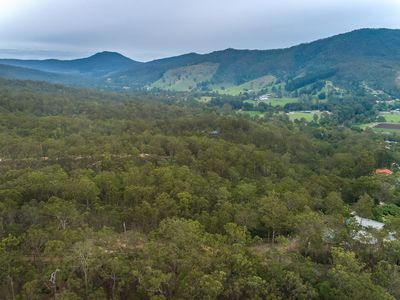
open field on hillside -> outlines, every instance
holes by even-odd
[[[379,115],[384,117],[386,121],[384,122],[375,122],[363,124],[360,124],[358,127],[363,129],[370,128],[375,132],[384,133],[400,133],[400,113],[396,113],[384,112]]]
[[[229,95],[234,96],[240,95],[242,92],[246,92],[239,86],[227,86],[223,85],[225,86],[217,86],[212,88],[213,91],[218,93],[221,94]]]
[[[159,88],[164,90],[177,91],[188,91],[193,89],[197,87],[197,84],[210,80],[215,73],[219,64],[207,63],[202,64],[187,66],[169,70],[162,76],[162,78],[150,85],[153,88]]]
[[[290,120],[299,120],[304,119],[307,121],[312,121],[315,114],[320,115],[321,113],[322,112],[317,112],[311,111],[313,112],[292,112],[288,113]]]
[[[293,103],[297,103],[299,101],[298,98],[273,98],[269,100],[268,99],[268,104],[269,103],[273,106],[280,106],[284,107],[286,104]]]
[[[279,106],[284,107],[286,104],[291,103],[296,103],[299,101],[298,98],[289,98],[285,97],[283,98],[272,98],[264,101],[264,102],[273,106]],[[243,102],[251,103],[256,106],[259,102],[256,100],[247,100]]]
[[[264,113],[259,111],[246,111],[240,110],[236,112],[239,112],[237,113],[245,114],[249,115],[253,117],[263,117],[264,115]]]
[[[275,77],[270,75],[267,75],[244,83],[240,85],[236,85],[228,84],[217,85],[213,87],[213,90],[221,94],[225,94],[234,96],[239,95],[242,93],[249,92],[259,92],[263,89],[268,87],[269,86],[273,85],[276,79]]]
[[[382,114],[379,114],[385,118],[386,122],[395,123],[400,123],[400,113],[386,113]]]
[[[396,127],[400,127],[400,124],[395,122],[391,123],[385,122],[387,123],[382,123],[375,122],[371,123],[359,124],[358,127],[364,130],[367,128],[369,128],[378,133],[395,133],[400,134],[400,128],[396,128]],[[383,125],[388,125],[386,126],[381,126]]]

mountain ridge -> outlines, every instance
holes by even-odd
[[[286,48],[263,50],[235,49],[229,48],[204,54],[190,53],[144,62],[138,62],[115,52],[99,52],[86,58],[67,61],[55,60],[29,61],[17,60],[0,60],[0,64],[5,64],[74,76],[84,76],[88,79],[86,84],[109,89],[133,88],[132,89],[152,88],[154,83],[158,81],[157,88],[172,90],[180,90],[182,86],[186,86],[188,91],[214,91],[225,86],[238,86],[264,76],[275,76],[277,82],[284,82],[284,86],[294,86],[296,90],[302,88],[301,81],[306,85],[323,80],[331,80],[337,85],[350,89],[365,84],[374,88],[383,90],[387,93],[400,96],[398,80],[400,72],[400,29],[373,28],[359,29],[310,42],[304,43]],[[205,64],[214,64],[219,66],[216,70],[212,69],[213,75],[208,77],[200,66]],[[182,83],[179,79],[182,75],[192,84]],[[174,74],[175,79],[168,78],[168,74]],[[180,88],[175,87],[175,82],[179,82]],[[318,74],[325,74],[320,79]],[[291,83],[297,80],[296,86]],[[184,74],[178,74],[181,69]]]
[[[142,63],[134,60],[133,60],[116,52],[102,51],[88,57],[69,60],[52,59],[34,60],[4,59],[0,59],[0,64],[35,69],[46,72],[68,73],[85,74],[90,74],[97,73],[97,75],[105,75],[116,70],[127,69],[136,64]]]
[[[393,82],[396,72],[400,69],[399,61],[400,55],[400,29],[360,29],[346,33],[287,48],[267,50],[239,50],[230,48],[205,54],[195,54],[178,56],[171,58],[148,62],[136,68],[114,74],[115,81],[121,80],[126,85],[139,87],[160,79],[165,72],[169,70],[189,65],[195,65],[203,63],[219,63],[219,68],[213,78],[214,83],[219,84],[227,83],[237,85],[267,75],[272,75],[286,81],[308,73],[335,68],[339,68],[335,80],[342,84],[353,78],[359,83],[365,79],[369,80],[372,78],[363,78],[363,74],[358,74],[355,69],[360,69],[364,74],[368,73],[368,67],[371,63],[378,73],[382,71],[382,64],[388,61],[396,66],[391,74],[387,74],[383,77],[391,76]],[[371,84],[383,86],[390,91],[394,88],[394,83],[386,84],[372,79]],[[382,73],[388,73],[386,69]]]

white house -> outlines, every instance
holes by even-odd
[[[372,233],[368,231],[368,229],[381,230],[385,225],[384,223],[369,219],[360,217],[356,215],[355,214],[354,219],[358,225],[359,225],[364,229],[354,232],[353,233],[353,238],[364,244],[374,244],[379,243],[377,239]],[[397,239],[395,235],[395,232],[389,232],[387,236],[384,240],[386,242],[392,241]]]
[[[358,224],[363,227],[366,228],[371,228],[379,230],[383,228],[384,227],[384,223],[379,222],[374,220],[369,219],[360,217],[358,216],[354,216],[355,219],[357,223]]]

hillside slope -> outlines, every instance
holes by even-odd
[[[60,82],[73,83],[75,78],[76,81],[79,78],[73,77],[67,76],[60,74],[42,71],[33,69],[0,64],[0,77],[5,78],[11,79],[30,80],[40,81],[53,82]]]
[[[382,29],[362,29],[320,40],[284,49],[270,50],[242,50],[228,49],[203,55],[195,54],[189,54],[172,58],[157,60],[143,64],[127,71],[120,72],[112,77],[114,82],[135,87],[141,86],[157,81],[169,70],[201,64],[210,63],[218,64],[219,68],[212,76],[211,84],[228,84],[239,85],[266,75],[271,75],[286,81],[314,74],[323,74],[328,73],[329,77],[338,84],[348,86],[354,84],[359,84],[364,81],[375,88],[383,89],[391,93],[399,93],[396,83],[400,69],[400,30]]]
[[[55,60],[0,60],[0,64],[4,64],[64,75],[60,77],[54,76],[48,81],[85,85],[117,90],[122,89],[153,88],[180,91],[223,91],[225,87],[248,86],[250,81],[263,82],[263,78],[274,78],[278,88],[285,88],[291,92],[297,92],[302,88],[314,83],[321,87],[328,79],[336,86],[353,91],[364,85],[375,90],[381,90],[391,95],[400,97],[400,30],[388,29],[361,29],[285,49],[267,50],[243,50],[227,49],[202,55],[193,53],[142,63],[130,59],[120,54],[111,52],[102,52],[87,58],[67,61]],[[268,80],[264,86],[257,84],[257,90],[261,91],[272,83]],[[30,78],[29,71],[23,79],[34,79],[35,77]]]

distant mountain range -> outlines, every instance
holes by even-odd
[[[35,69],[46,72],[65,74],[74,74],[94,76],[103,76],[115,71],[127,70],[135,66],[140,63],[130,59],[118,53],[112,52],[102,52],[86,58],[71,60],[59,60],[55,59],[37,60],[0,59],[0,64],[9,65],[26,68]]]
[[[39,80],[70,84],[91,86],[109,89],[157,89],[179,91],[214,91],[232,94],[253,91],[265,91],[272,88],[293,91],[305,90],[312,85],[320,87],[322,82],[330,81],[333,85],[347,89],[353,89],[366,85],[369,89],[383,91],[389,95],[400,96],[400,30],[392,29],[361,29],[347,33],[284,49],[268,50],[242,50],[228,49],[203,55],[192,53],[143,63],[132,60],[118,53],[110,52],[97,53],[91,57],[73,60],[27,60],[5,59],[0,60],[0,77]]]

